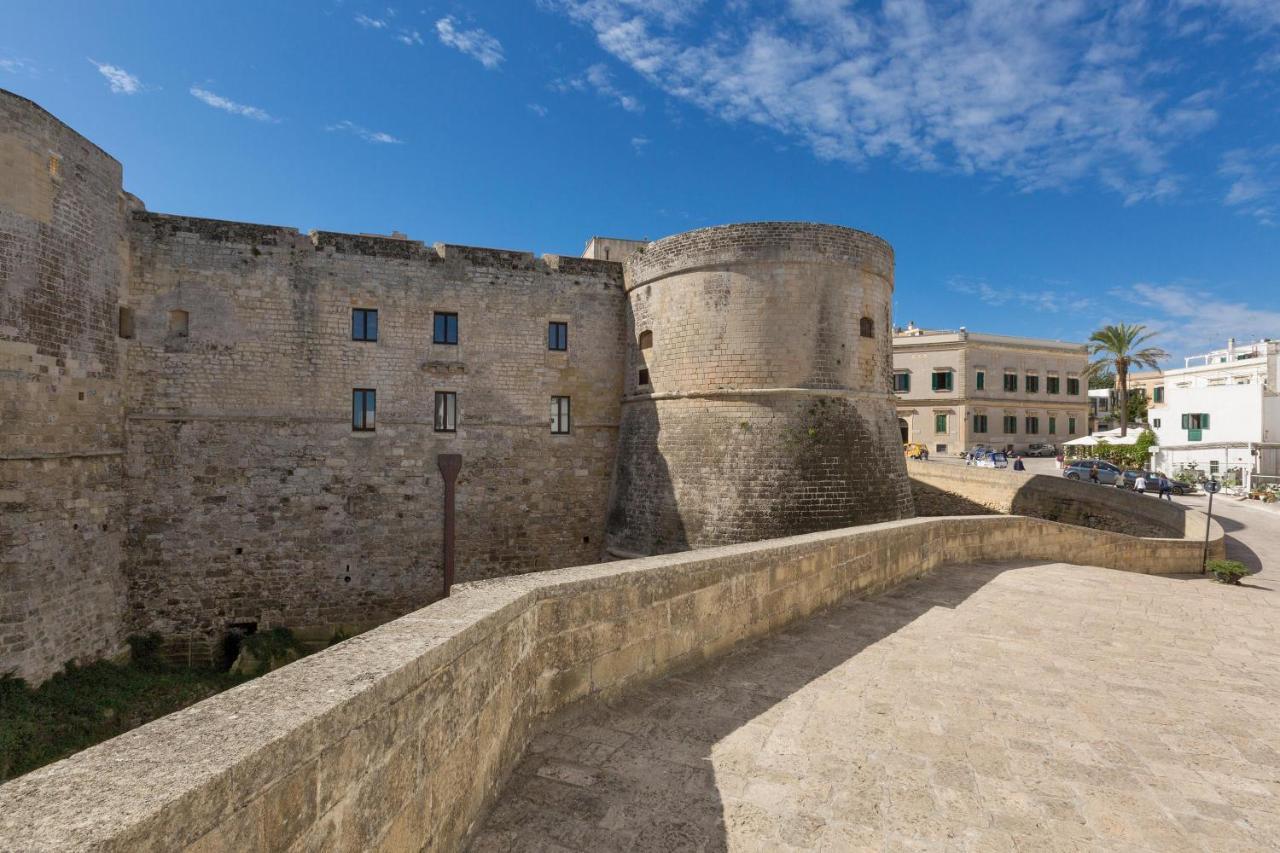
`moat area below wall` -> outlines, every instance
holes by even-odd
[[[1201,542],[1194,539],[1147,540],[1016,515],[905,520],[755,543],[502,578],[465,585],[452,597],[0,787],[0,846],[32,850],[319,849],[348,850],[454,850],[461,846],[498,793],[541,718],[579,700],[614,697],[639,684],[716,657],[746,640],[766,635],[852,595],[869,595],[948,564],[995,560],[1062,561],[1155,573],[1190,572],[1199,566]],[[1210,553],[1223,551],[1223,531],[1215,526]],[[1204,523],[1203,514],[1185,510],[1187,529]]]

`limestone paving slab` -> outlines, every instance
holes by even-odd
[[[699,669],[657,682],[608,706],[581,706],[556,717],[531,745],[471,844],[471,851],[1104,850],[1265,850],[1280,847],[1280,543],[1280,517],[1229,505],[1223,508],[1231,555],[1260,570],[1244,587],[1226,587],[1197,576],[1163,577],[1063,564],[994,563],[949,567],[880,597],[849,603]]]

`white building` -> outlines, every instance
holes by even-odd
[[[1187,358],[1183,368],[1163,372],[1163,407],[1150,411],[1151,423],[1160,447],[1155,457],[1155,466],[1172,474],[1191,466],[1206,474],[1249,484],[1254,474],[1273,476],[1280,474],[1280,343],[1268,339],[1238,346],[1232,338],[1227,348]]]

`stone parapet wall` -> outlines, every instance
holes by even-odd
[[[33,850],[143,851],[256,849],[305,850],[456,850],[498,793],[542,717],[578,700],[612,698],[639,684],[713,658],[747,640],[769,634],[851,595],[869,595],[951,563],[1016,559],[1072,562],[1155,573],[1193,570],[1199,564],[1199,541],[1142,539],[1024,517],[991,516],[908,520],[756,543],[484,581],[460,588],[457,595],[0,787],[0,847]],[[1220,528],[1211,546],[1223,548]]]
[[[1077,481],[1058,476],[909,460],[907,464],[918,514],[923,516],[978,515],[994,512],[1028,516],[1131,535],[1158,538],[1204,538],[1205,514],[1177,504],[1115,488]]]

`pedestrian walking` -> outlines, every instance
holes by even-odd
[[[1173,490],[1172,483],[1165,474],[1159,472],[1158,477],[1159,498],[1168,500],[1172,503],[1172,494]]]
[[[1060,452],[1055,456],[1056,467],[1058,470],[1062,470],[1064,466],[1064,455]]]
[[[1017,456],[1014,461],[1013,470],[1018,471],[1026,471],[1025,465],[1023,461],[1022,456]]]
[[[1145,494],[1147,486],[1147,482],[1143,473],[1139,472],[1134,481],[1134,490],[1139,494]]]
[[[929,461],[929,452],[927,448],[922,448],[920,456],[921,460],[926,462]]]
[[[1094,484],[1099,484],[1099,469],[1096,463],[1091,466],[1089,474],[1089,481]]]

